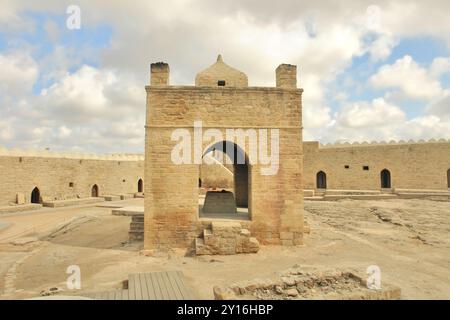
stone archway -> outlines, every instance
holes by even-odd
[[[381,188],[386,189],[390,189],[391,187],[391,174],[389,170],[385,169],[383,169],[380,173],[381,184]]]
[[[143,191],[143,181],[144,180],[140,179],[138,181],[138,193],[142,193]]]
[[[327,187],[327,180],[326,173],[322,171],[319,171],[316,175],[316,188],[319,189],[326,189]]]
[[[447,186],[450,190],[450,169],[448,169],[447,174]]]
[[[96,184],[92,186],[91,191],[91,197],[99,197],[99,186],[98,188],[97,184]]]
[[[32,192],[31,195],[31,203],[33,203],[37,204],[41,203],[41,201],[40,190],[36,187],[35,187]]]
[[[220,188],[220,190],[214,191],[208,191],[206,194],[204,210],[200,213],[205,214],[209,212],[205,209],[214,208],[220,212],[232,214],[240,212],[250,217],[248,196],[250,187],[249,171],[249,160],[244,150],[235,143],[224,140],[215,143],[207,147],[203,153],[202,158],[209,155],[213,166],[221,166],[223,170],[230,171],[226,166],[225,168],[226,163],[231,163],[233,176],[233,183],[232,190]],[[219,161],[213,155],[218,152],[222,153]],[[228,202],[234,201],[233,206]],[[205,167],[209,164],[203,164]],[[231,193],[231,195],[227,194],[226,192]],[[214,200],[216,204],[212,203]]]

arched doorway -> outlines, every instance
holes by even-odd
[[[319,171],[316,176],[316,181],[317,189],[325,189],[327,188],[326,173],[322,171]]]
[[[40,191],[39,190],[37,187],[35,187],[32,192],[31,195],[31,203],[35,203],[37,204],[41,203]]]
[[[224,188],[220,185],[216,186],[219,188],[216,192],[225,192],[232,193],[234,200],[237,213],[245,213],[245,215],[250,215],[249,202],[250,174],[251,171],[248,158],[244,151],[236,143],[228,141],[220,141],[206,148],[202,156],[203,158],[208,155],[212,155],[209,160],[215,163],[210,165],[220,165],[224,171],[233,177],[232,182],[228,187]],[[199,180],[199,187],[204,184],[208,188],[207,183],[202,183],[208,180],[209,176],[201,176]],[[223,195],[216,197],[218,198],[217,207],[221,207],[220,200],[222,198],[230,199],[229,195]],[[205,203],[207,200],[205,197]]]
[[[447,174],[447,183],[449,190],[450,188],[450,169],[448,169]]]
[[[380,174],[381,184],[381,188],[385,188],[386,189],[391,188],[391,175],[389,170],[385,169],[383,170],[382,170]]]
[[[138,181],[138,192],[141,193],[143,192],[143,181],[144,180],[140,179]]]
[[[99,195],[99,189],[97,185],[96,184],[92,187],[91,192],[91,197],[98,197]]]

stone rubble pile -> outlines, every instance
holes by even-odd
[[[400,298],[400,289],[395,287],[388,286],[382,290],[374,290],[368,289],[364,279],[352,272],[335,271],[323,272],[307,272],[298,268],[292,268],[287,271],[280,274],[276,279],[256,280],[232,285],[226,288],[214,287],[214,295],[217,300],[249,299],[268,300],[311,299],[396,299]]]

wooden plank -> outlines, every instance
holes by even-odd
[[[147,287],[148,292],[149,300],[155,300],[158,298],[156,298],[157,296],[156,291],[154,287],[154,284],[151,277],[149,273],[145,273],[147,274],[143,274],[144,277],[146,281]]]
[[[183,299],[187,300],[190,299],[190,295],[187,288],[181,278],[183,275],[177,271],[175,271],[170,273],[173,273],[174,279],[175,280],[180,291],[183,297]]]
[[[108,295],[107,300],[116,300],[115,298],[116,292],[115,290],[113,291],[108,292]]]
[[[134,282],[134,295],[135,293],[134,299],[137,300],[142,300],[142,292],[140,278],[139,274],[133,274],[128,276],[130,281],[132,277],[134,279],[133,284]],[[132,290],[132,288],[129,288],[129,290]]]
[[[156,274],[155,272],[155,277],[157,280],[159,284],[161,291],[163,300],[170,300],[170,296],[168,291],[167,284],[166,284],[161,272],[157,272]]]
[[[128,280],[128,296],[129,300],[134,300],[136,299],[135,290],[135,279],[133,275],[129,275]]]
[[[147,286],[147,282],[146,279],[145,274],[141,273],[142,274],[138,274],[141,286],[142,294],[142,300],[149,300],[149,290]]]
[[[181,271],[176,271],[174,272],[178,275],[174,278],[176,279],[179,286],[180,290],[182,290],[183,295],[184,299],[189,300],[194,300],[194,297],[191,290],[187,285],[183,275]]]
[[[172,300],[183,300],[183,297],[174,277],[174,273],[164,272],[163,276],[166,277],[168,281],[171,288],[171,292]]]
[[[94,298],[96,300],[102,300],[102,292],[98,292],[98,294],[97,292]]]
[[[91,298],[89,299],[94,299],[95,295],[95,293],[85,293],[87,294],[83,294],[82,297]]]
[[[151,279],[153,286],[153,287],[155,291],[155,300],[164,300],[162,290],[156,277],[155,273],[149,273],[149,275]]]

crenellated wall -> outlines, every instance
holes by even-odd
[[[17,195],[20,194],[24,196],[25,203],[30,203],[32,190],[36,187],[39,189],[42,200],[47,201],[90,197],[93,185],[98,185],[99,195],[138,193],[138,179],[144,179],[144,172],[143,156],[137,155],[109,155],[105,156],[74,154],[64,154],[48,152],[13,150],[0,149],[0,206],[4,206],[17,203]]]
[[[444,190],[448,189],[448,178],[447,173],[450,168],[450,140],[442,140],[357,143],[342,143],[322,145],[317,142],[303,142],[304,162],[304,189],[316,189],[316,174],[322,170],[326,175],[327,189],[354,190],[381,190],[380,171],[387,168],[391,175],[391,189],[417,189]],[[90,197],[93,184],[98,184],[100,195],[134,193],[138,191],[138,179],[144,179],[144,155],[98,155],[57,153],[45,151],[25,151],[16,149],[10,150],[0,148],[0,207],[16,203],[18,193],[23,194],[25,198],[25,203],[30,203],[32,190],[37,186],[44,200],[57,200]],[[232,172],[220,165],[202,165],[200,177],[207,179],[207,183],[215,186],[225,181],[232,187]],[[370,170],[363,170],[365,165]]]
[[[449,187],[447,173],[450,168],[450,140],[414,141],[358,143],[333,144],[321,145],[317,142],[304,142],[304,189],[317,189],[316,174],[322,170],[326,175],[327,189],[356,190],[381,190],[381,171],[385,169],[390,170],[391,188],[406,189],[420,189],[445,190]]]

